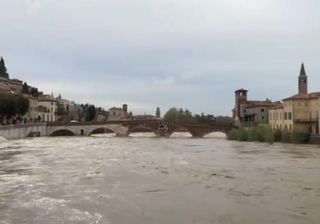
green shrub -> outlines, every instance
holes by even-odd
[[[266,130],[265,129],[267,128],[260,126],[259,127],[258,126],[256,130],[257,130],[256,136],[257,134],[257,141],[260,142],[265,142],[265,134]]]
[[[238,129],[232,129],[227,135],[227,139],[230,140],[238,140]]]
[[[238,129],[234,129],[228,133],[228,137],[227,135],[228,140],[247,141],[266,142],[271,144],[274,142],[290,143],[301,144],[305,144],[309,142],[310,136],[311,135],[307,134],[296,131],[291,132],[278,130],[273,131],[271,128],[264,126],[257,126],[259,127],[255,127],[248,129],[242,128]]]
[[[273,144],[273,143],[275,139],[274,140],[274,135],[272,129],[268,128],[265,128],[264,137],[265,142],[272,144]]]
[[[274,140],[276,142],[281,142],[282,138],[282,132],[278,129],[273,132]]]
[[[242,128],[243,129],[239,129],[238,131],[237,138],[238,141],[248,141],[248,132],[247,130]]]
[[[281,138],[281,142],[284,143],[291,143],[292,141],[291,133],[290,133],[287,131],[282,131],[281,135],[282,137]]]
[[[304,133],[299,132],[294,130],[291,134],[291,137],[292,143],[299,144],[304,144],[308,143],[310,138],[310,134]]]
[[[248,141],[257,141],[257,131],[255,127],[254,127],[248,130]]]

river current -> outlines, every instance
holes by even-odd
[[[89,137],[59,137],[26,139],[9,141],[0,140],[0,224],[155,224],[254,224],[261,223],[320,224],[320,146],[304,145],[276,144],[273,145],[227,141],[223,138],[213,135],[203,139],[191,138],[182,133],[171,138],[161,138],[151,137],[146,134],[137,134],[133,137],[121,138],[104,135]]]

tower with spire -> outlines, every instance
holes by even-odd
[[[298,79],[298,93],[301,94],[307,94],[308,92],[308,88],[307,77],[304,66],[304,63],[302,63],[299,76]]]

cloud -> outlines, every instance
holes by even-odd
[[[112,0],[75,0],[61,1],[41,0],[27,2],[28,14],[18,0],[3,0],[1,4],[3,11],[0,16],[5,31],[0,36],[0,54],[5,57],[8,69],[12,76],[25,80],[48,92],[54,91],[79,102],[92,102],[108,108],[114,104],[131,103],[138,112],[153,113],[156,106],[167,108],[174,106],[180,106],[198,113],[230,114],[233,103],[233,90],[240,88],[249,88],[249,97],[253,99],[271,98],[276,100],[295,93],[297,75],[301,61],[305,61],[310,83],[310,89],[319,91],[320,78],[316,76],[320,71],[318,60],[320,56],[320,28],[319,1],[311,0],[302,2],[297,0],[227,0],[223,1],[171,0],[124,0],[120,1]],[[278,91],[270,91],[271,86],[277,87]]]
[[[29,15],[31,15],[35,13],[40,7],[40,0],[27,0],[28,8],[29,9],[27,11]]]

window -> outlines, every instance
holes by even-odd
[[[291,120],[292,120],[292,112],[289,112],[288,115],[288,119]]]
[[[287,120],[287,112],[285,112],[284,115],[284,120]]]
[[[262,116],[261,119],[264,120],[264,116]]]

